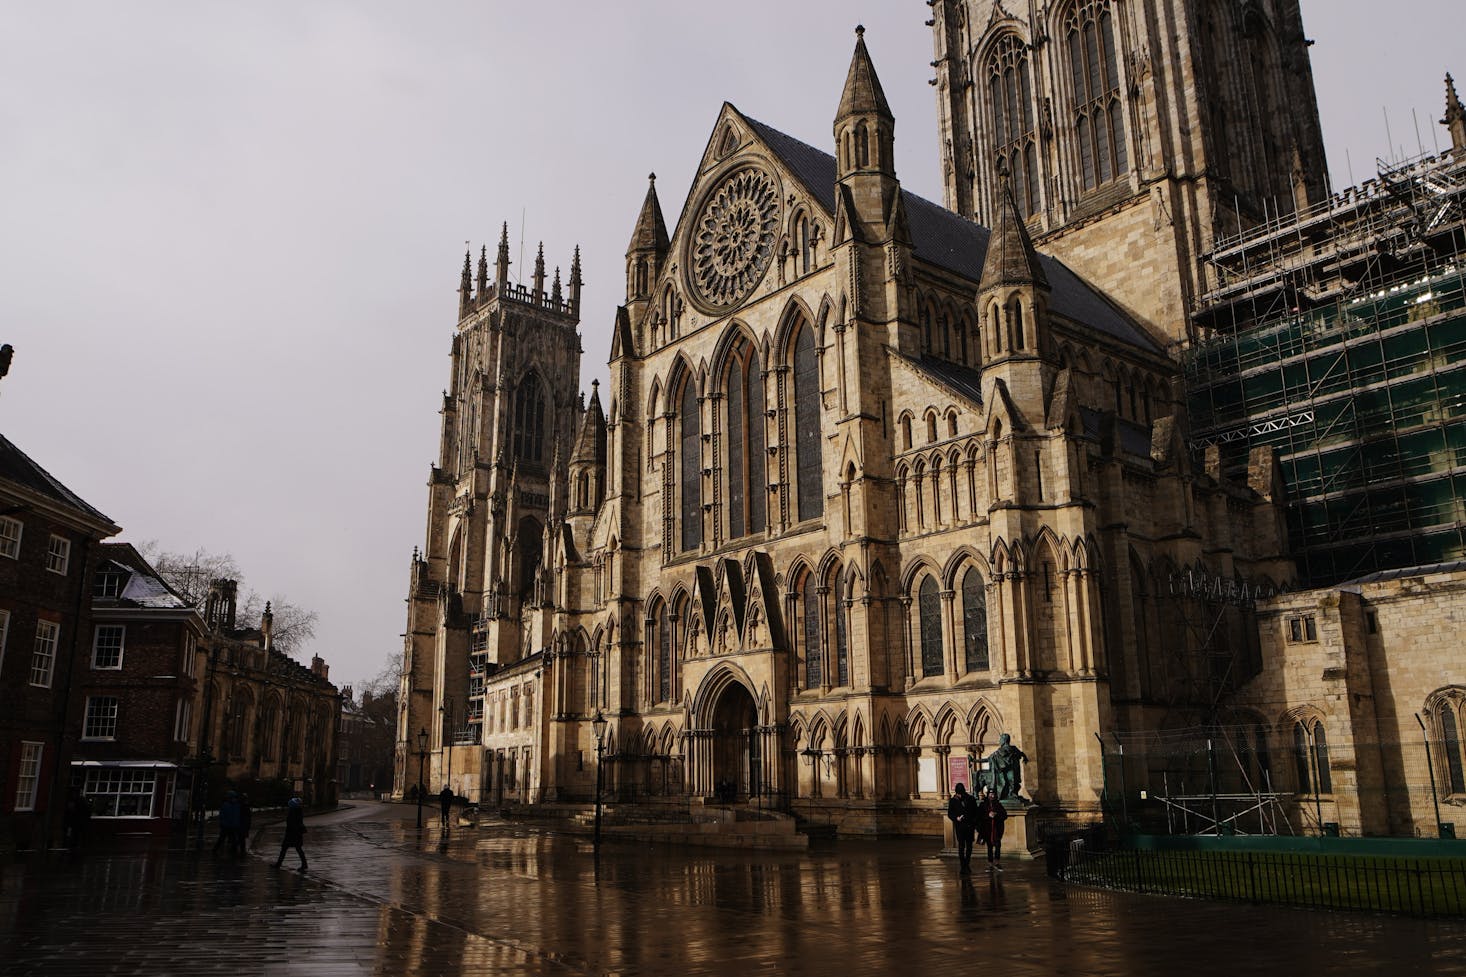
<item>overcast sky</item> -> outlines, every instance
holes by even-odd
[[[722,101],[817,146],[826,146],[859,20],[897,120],[898,173],[906,187],[940,202],[929,11],[923,0],[751,0],[708,2],[221,3],[57,2],[9,3],[0,40],[0,339],[18,349],[12,374],[0,384],[0,431],[125,529],[122,539],[233,553],[254,590],[286,595],[321,615],[313,650],[328,660],[338,685],[371,677],[401,646],[410,553],[424,535],[427,472],[434,457],[464,241],[493,244],[508,219],[519,274],[543,239],[549,264],[566,266],[577,242],[585,264],[583,384],[606,375],[609,330],[623,287],[623,255],[651,170],[671,227]],[[1466,72],[1456,0],[1397,0],[1383,17],[1378,0],[1304,0],[1334,186],[1371,176],[1376,157],[1400,153],[1438,144],[1445,71]]]

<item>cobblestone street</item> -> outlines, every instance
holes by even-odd
[[[1263,974],[1466,973],[1466,924],[1230,906],[1065,888],[1046,879],[1039,862],[1011,862],[1000,876],[981,872],[965,885],[928,842],[846,843],[802,856],[605,846],[598,877],[589,840],[511,825],[454,830],[446,842],[433,816],[419,837],[410,807],[361,803],[308,822],[309,875],[272,867],[278,828],[261,831],[254,856],[238,862],[201,853],[155,849],[21,863],[0,869],[0,970],[6,975],[382,974],[863,974],[928,973],[984,965],[1014,975],[1148,974]]]

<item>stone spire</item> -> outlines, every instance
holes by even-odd
[[[1049,284],[1014,197],[1008,175],[1005,170],[1001,175],[1000,203],[990,235],[978,292],[1000,287],[1024,285],[1048,289]]]
[[[496,280],[501,288],[508,283],[508,272],[510,264],[507,221],[503,223],[496,261]]]
[[[533,292],[536,300],[541,299],[544,295],[545,277],[546,279],[543,242],[540,242],[536,259],[533,280]]]
[[[890,122],[894,119],[869,55],[864,39],[865,27],[857,25],[856,29],[857,41],[835,120],[837,129],[840,123],[854,116],[870,116]]]
[[[606,460],[606,418],[598,394],[599,380],[593,380],[591,397],[583,418],[572,460],[572,464],[586,464],[603,465]]]
[[[562,305],[562,290],[560,273],[560,269],[557,265],[554,271],[551,292],[551,303],[557,306]]]
[[[487,292],[488,282],[488,269],[486,245],[481,248],[481,255],[478,263],[477,272],[477,290],[480,298]]]
[[[628,256],[637,251],[654,251],[660,256],[665,254],[670,243],[655,187],[655,172],[648,176],[649,185],[628,250]]]
[[[1456,153],[1466,152],[1466,111],[1457,93],[1452,76],[1448,73],[1445,78],[1446,88],[1446,113],[1440,123],[1448,128],[1452,141],[1452,151]]]
[[[627,301],[637,322],[641,319],[650,303],[651,291],[666,259],[669,247],[668,235],[655,188],[655,173],[649,175],[649,186],[626,254],[627,270]]]
[[[576,245],[572,262],[569,281],[569,302],[573,313],[578,314],[579,310],[582,284],[583,285],[579,245]]]
[[[460,290],[460,317],[466,315],[471,308],[472,298],[472,269],[471,248],[465,251],[465,258],[461,274]]]

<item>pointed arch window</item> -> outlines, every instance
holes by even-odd
[[[976,568],[969,568],[964,575],[961,586],[963,607],[964,649],[965,667],[968,672],[988,670],[989,666],[989,653],[987,627],[987,613],[984,583]]]
[[[1113,181],[1128,171],[1128,163],[1120,88],[1120,72],[1117,52],[1114,0],[1078,0],[1066,21],[1065,36],[1072,82],[1074,131],[1078,144],[1080,166],[1084,189],[1091,190]]]
[[[657,658],[658,702],[667,702],[671,700],[672,694],[673,650],[671,628],[666,601],[659,601],[655,617],[655,635]]]
[[[1295,722],[1293,729],[1293,755],[1296,779],[1299,793],[1327,794],[1332,792],[1331,778],[1326,731],[1322,723],[1316,720]]]
[[[937,584],[932,577],[926,576],[919,587],[918,603],[922,676],[927,677],[942,675],[944,668],[943,663],[944,651],[941,625],[940,600]]]
[[[689,376],[683,384],[679,415],[680,437],[681,546],[684,551],[699,549],[702,541],[700,427],[699,407],[695,381]]]
[[[1463,772],[1461,744],[1456,713],[1456,703],[1447,701],[1441,707],[1439,713],[1443,752],[1445,759],[1447,776],[1446,777],[1449,793],[1456,794],[1466,793],[1466,776]]]
[[[729,538],[735,539],[765,530],[767,525],[767,504],[765,454],[764,396],[760,360],[756,348],[745,342],[731,357],[725,377],[727,413],[726,463],[728,486],[728,514]]]
[[[800,214],[796,226],[796,244],[798,249],[800,274],[807,274],[813,266],[813,246],[810,221],[807,215]]]
[[[799,328],[794,343],[794,410],[797,472],[798,520],[818,518],[823,512],[822,445],[819,370],[815,347],[813,330],[807,323]]]
[[[513,421],[512,444],[515,458],[538,465],[543,462],[545,417],[544,400],[539,379],[536,373],[530,372],[521,382],[515,394]]]
[[[804,621],[805,688],[819,688],[823,681],[820,636],[820,620],[821,612],[815,574],[811,572],[805,575],[800,598],[803,611]]]
[[[994,185],[999,185],[999,173],[1009,173],[1014,199],[1025,219],[1037,212],[1039,205],[1038,157],[1031,71],[1026,45],[1015,34],[1007,34],[994,45],[989,56],[986,70],[993,139]]]
[[[847,621],[848,611],[845,598],[846,582],[842,568],[835,575],[832,599],[832,610],[834,615],[836,684],[841,687],[850,685]]]

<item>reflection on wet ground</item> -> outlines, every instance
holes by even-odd
[[[263,832],[259,857],[236,863],[190,852],[121,853],[0,868],[0,972],[11,974],[406,974],[885,974],[988,965],[1011,975],[1150,974],[1354,974],[1390,970],[1466,974],[1466,924],[1233,906],[1067,888],[1046,879],[1040,862],[1008,862],[1005,873],[961,880],[930,842],[847,843],[805,854],[706,851],[605,845],[598,866],[588,839],[509,825],[454,830],[446,839],[435,824],[418,834],[410,807],[366,804],[312,821],[307,841],[311,875],[271,868],[273,832]]]

